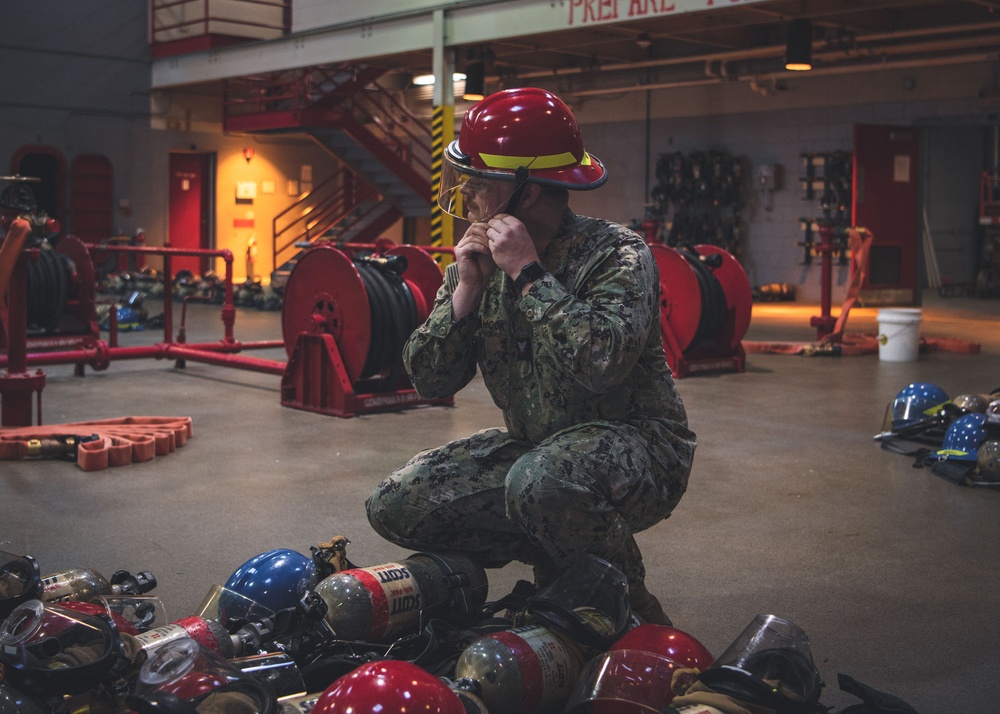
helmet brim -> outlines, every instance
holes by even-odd
[[[575,190],[593,190],[603,185],[607,179],[607,170],[599,159],[586,151],[582,161],[568,166],[547,168],[533,168],[528,161],[525,166],[529,172],[529,182]],[[444,153],[444,160],[460,172],[480,177],[513,181],[518,167],[508,168],[477,167],[472,158],[461,150],[458,138],[449,144]]]

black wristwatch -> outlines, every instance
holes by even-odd
[[[522,267],[520,273],[514,281],[515,290],[520,296],[525,285],[529,283],[537,280],[544,276],[546,272],[545,268],[536,260]]]

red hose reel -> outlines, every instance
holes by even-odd
[[[650,244],[660,272],[661,306],[660,325],[667,361],[674,375],[679,378],[694,372],[728,370],[743,372],[745,368],[745,353],[741,342],[749,326],[752,307],[751,287],[744,271],[733,255],[718,246],[704,244],[688,248],[674,248],[659,244]]]
[[[440,268],[426,250],[404,244],[382,252],[358,252],[321,245],[304,252],[290,274],[284,296],[282,315],[283,336],[289,359],[282,379],[281,399],[284,406],[344,417],[426,404],[451,405],[454,398],[430,399],[419,397],[402,368],[400,348],[410,333],[427,318],[443,278]]]

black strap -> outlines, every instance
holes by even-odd
[[[841,714],[902,714],[919,714],[914,708],[904,701],[893,695],[882,692],[860,682],[845,674],[841,673],[837,675],[840,689],[861,699],[863,703],[850,706],[842,711]]]
[[[503,211],[510,215],[514,215],[519,205],[528,182],[529,175],[529,171],[527,167],[522,166],[515,170],[515,189],[507,203],[506,209]]]

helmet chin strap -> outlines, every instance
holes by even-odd
[[[515,170],[515,189],[507,203],[505,212],[510,215],[515,215],[526,188],[529,176],[529,171],[526,166],[522,166]]]

